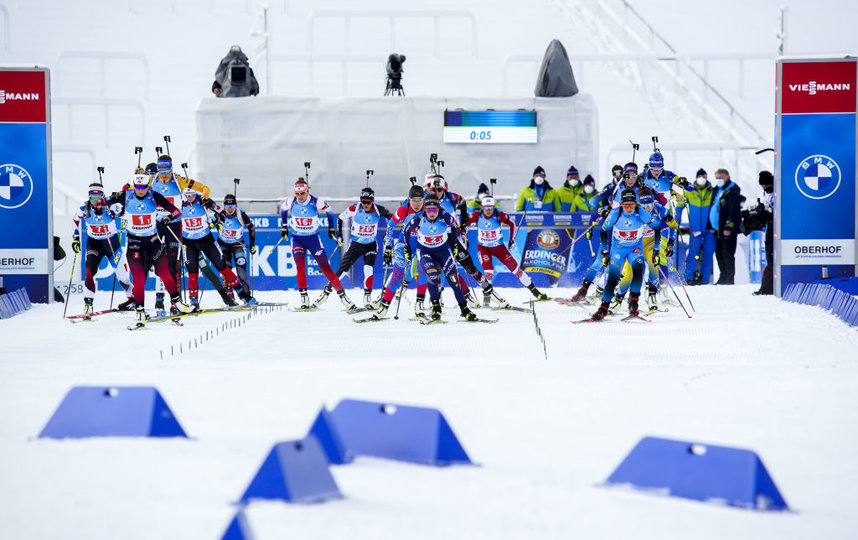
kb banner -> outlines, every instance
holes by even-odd
[[[855,277],[856,265],[856,115],[856,58],[837,59],[780,59],[777,68],[776,162],[775,183],[776,202],[775,219],[775,292],[779,297],[790,283],[809,282],[825,277]]]
[[[53,299],[53,250],[50,109],[50,82],[48,68],[0,68],[0,228],[7,233],[0,235],[0,275],[7,290],[25,288],[32,302],[48,303]]]

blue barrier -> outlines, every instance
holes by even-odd
[[[40,434],[38,438],[78,438],[108,436],[141,437],[188,437],[157,389],[150,387],[92,387],[80,386],[71,388]]]
[[[749,450],[650,437],[645,437],[634,448],[606,481],[606,485],[629,485],[637,489],[665,495],[716,503],[756,510],[790,510],[757,454]]]
[[[315,437],[309,436],[305,439],[282,442],[274,445],[251,482],[240,499],[240,503],[248,503],[254,499],[274,499],[292,503],[306,503],[321,502],[342,496],[329,470],[327,458]]]
[[[28,293],[24,287],[17,290],[8,292],[4,294],[0,295],[0,319],[5,319],[10,318],[32,308]]]
[[[322,407],[309,431],[308,435],[312,435],[316,437],[325,453],[330,464],[346,464],[353,461],[354,456],[348,451],[331,414],[325,407]]]
[[[239,509],[228,526],[221,540],[253,540],[254,536],[244,513],[243,509]]]
[[[782,297],[784,301],[820,307],[825,310],[830,312],[850,326],[858,326],[858,300],[849,291],[853,285],[852,281],[858,278],[853,278],[849,280],[827,280],[810,283],[792,283],[788,285]]]
[[[442,413],[436,409],[346,399],[341,401],[329,415],[328,421],[332,420],[345,448],[346,457],[362,455],[440,466],[456,464],[473,464]]]

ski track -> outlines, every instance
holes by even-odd
[[[858,413],[855,351],[858,333],[821,309],[751,296],[752,286],[688,288],[697,310],[689,320],[677,305],[643,325],[615,321],[573,326],[568,321],[586,317],[591,311],[552,303],[535,304],[548,352],[546,361],[530,313],[477,311],[501,319],[494,325],[451,324],[427,327],[407,320],[414,308],[403,301],[399,321],[357,325],[334,298],[315,313],[263,312],[182,354],[159,355],[246,313],[223,313],[185,319],[182,329],[163,322],[139,333],[125,331],[134,314],[107,315],[89,323],[61,322],[62,305],[41,306],[0,324],[3,352],[0,362],[0,459],[2,536],[12,538],[218,538],[232,517],[236,502],[274,442],[304,437],[319,408],[349,397],[441,408],[477,467],[434,468],[367,458],[331,469],[345,499],[311,506],[255,501],[246,513],[258,538],[571,538],[856,538],[858,527],[851,501],[858,475],[858,436],[851,426]],[[760,513],[598,487],[637,441],[647,434],[757,450],[794,513]],[[156,385],[192,439],[188,440],[126,439],[40,440],[35,438],[71,385]],[[259,293],[260,300],[296,302],[296,293]],[[512,303],[527,300],[526,290],[501,290]],[[458,320],[456,309],[445,309],[445,319]],[[69,313],[80,310],[81,298],[74,298]],[[99,294],[95,306],[108,304],[108,295]],[[204,308],[217,305],[213,296],[204,300]],[[560,289],[553,296],[570,296],[574,291]]]

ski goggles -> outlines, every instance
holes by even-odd
[[[660,172],[664,169],[663,168],[662,166],[650,166],[650,170],[654,171],[655,172]]]
[[[237,208],[237,205],[235,204],[224,204],[224,208],[227,209],[233,210]]]
[[[294,186],[294,192],[296,195],[301,194],[308,193],[309,191],[309,187],[305,184],[299,184]]]
[[[168,172],[172,170],[172,161],[166,160],[159,160],[157,163],[157,167],[159,172]]]

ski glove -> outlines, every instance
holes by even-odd
[[[335,228],[331,226],[331,227],[328,228],[328,232],[329,238],[334,239],[338,236],[337,235]]]
[[[514,245],[515,247],[515,242],[513,237],[511,236],[508,243],[508,249],[513,249]]]
[[[410,245],[406,244],[404,247],[404,254],[406,262],[410,261],[412,257],[412,253]]]
[[[659,266],[661,263],[660,254],[658,250],[654,250],[653,253],[652,261],[654,266]]]
[[[80,253],[81,251],[81,242],[79,237],[75,237],[73,240],[72,244],[72,248],[75,253]]]
[[[666,246],[665,253],[667,257],[672,257],[674,252],[674,243],[672,240],[668,242]]]
[[[281,238],[287,241],[289,240],[289,231],[288,227],[282,227],[281,230]]]
[[[386,246],[383,253],[383,257],[384,263],[389,266],[392,262],[393,255],[393,251],[391,246]]]
[[[601,255],[602,253],[602,258],[603,266],[608,266],[610,263],[610,252],[607,250],[602,250]]]
[[[585,236],[587,240],[591,240],[593,235],[593,228],[591,227],[589,228],[588,228],[585,234]]]
[[[251,245],[253,246],[250,246],[250,253],[252,254],[256,254],[257,252],[257,248],[255,245]]]
[[[607,207],[602,207],[599,211],[599,215],[603,218],[607,217],[607,216],[610,212],[610,208],[606,206]]]

